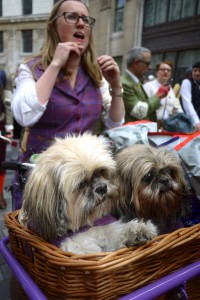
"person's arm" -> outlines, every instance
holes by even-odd
[[[27,127],[32,125],[36,123],[40,118],[44,112],[53,88],[55,84],[58,74],[61,68],[65,65],[68,60],[71,51],[74,55],[81,56],[82,47],[79,43],[71,42],[66,42],[64,43],[58,43],[52,60],[50,64],[40,78],[35,83],[35,81],[30,70],[27,66],[22,64],[19,69],[16,89],[13,96],[12,107],[13,114],[18,123],[23,127]]]
[[[100,57],[99,56],[98,61],[99,65],[101,69],[103,75],[109,84],[111,91],[111,97],[112,97],[109,110],[109,117],[113,123],[114,124],[122,121],[124,117],[125,113],[123,98],[122,86],[120,78],[120,72],[119,68],[117,64],[111,56],[104,55]]]
[[[200,122],[199,118],[196,112],[192,103],[191,85],[191,84],[190,80],[186,79],[184,79],[181,85],[180,94],[182,102],[183,107],[186,114],[191,117],[192,120],[194,125],[199,124]]]
[[[3,98],[5,99],[3,99],[6,111],[6,124],[8,124],[10,130],[13,130],[13,118],[11,109],[11,105],[12,93],[10,90],[6,90],[6,88],[3,93]]]
[[[160,107],[160,99],[156,94],[150,97],[149,98],[145,97],[144,91],[136,91],[137,87],[133,87],[134,83],[132,85],[128,83],[124,82],[123,84],[124,90],[124,97],[125,109],[127,114],[135,119],[141,120],[144,119],[153,112]],[[138,95],[142,94],[141,95],[141,96]]]
[[[37,122],[43,114],[47,106],[40,104],[38,98],[35,86],[35,81],[29,68],[26,64],[21,64],[19,68],[18,75],[16,82],[16,88],[13,94],[11,105],[13,115],[18,123],[22,126],[25,127],[31,126]]]
[[[120,126],[124,123],[124,116],[120,121],[116,122],[115,122],[110,118],[110,114],[109,114],[112,98],[111,94],[110,96],[109,86],[108,82],[103,78],[102,85],[100,88],[101,93],[102,97],[103,115],[103,121],[105,124],[106,128],[108,128],[108,129]]]
[[[7,133],[6,137],[11,138],[13,137],[13,128],[14,130],[13,122],[13,118],[11,108],[11,104],[12,92],[10,90],[6,90],[6,88],[3,93],[3,99],[5,107],[6,120],[5,129],[8,134]]]

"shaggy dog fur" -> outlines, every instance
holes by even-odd
[[[163,148],[155,148],[148,145],[136,144],[124,149],[116,155],[117,169],[116,175],[113,184],[119,187],[119,195],[117,205],[117,213],[118,217],[123,217],[126,221],[135,218],[146,220],[151,220],[158,228],[160,233],[164,233],[174,226],[176,226],[176,222],[183,216],[189,213],[190,209],[190,204],[188,198],[188,192],[187,185],[179,159],[171,152]]]
[[[64,139],[56,139],[53,145],[43,152],[36,161],[36,165],[30,173],[24,192],[22,209],[19,215],[19,219],[22,224],[26,225],[36,232],[45,239],[51,242],[60,237],[63,238],[60,246],[63,250],[78,253],[88,253],[106,251],[113,251],[123,247],[141,244],[153,238],[157,233],[156,227],[149,221],[146,222],[135,220],[125,223],[119,220],[103,226],[93,226],[95,222],[110,214],[118,199],[118,192],[116,186],[111,183],[110,178],[112,178],[116,168],[116,164],[109,150],[109,144],[106,139],[86,133],[79,136],[68,136]]]

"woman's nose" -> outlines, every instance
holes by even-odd
[[[84,23],[82,18],[80,16],[77,22],[77,25],[80,25],[84,26]]]

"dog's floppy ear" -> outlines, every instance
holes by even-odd
[[[182,183],[182,206],[181,217],[184,217],[190,215],[192,212],[192,202],[188,188],[187,182],[185,178],[184,177],[184,173],[181,178],[182,182],[181,185]]]
[[[64,195],[63,191],[63,187],[59,185],[59,178],[55,180],[58,180],[57,184],[55,184],[55,200],[56,198],[55,207],[55,215],[54,213],[55,223],[56,237],[60,237],[64,235],[68,230],[69,225],[71,225],[67,213],[68,209],[67,208],[67,204],[68,202]]]
[[[119,195],[117,202],[117,208],[116,208],[118,217],[119,216],[126,216],[126,220],[131,220],[136,217],[135,212],[133,197],[132,175],[132,173],[131,169],[127,172],[123,170],[123,167],[122,169],[117,171],[115,180],[114,184],[118,187]]]
[[[57,170],[53,168],[48,166],[48,164],[37,164],[30,174],[24,190],[23,199],[22,211],[28,216],[29,223],[32,229],[45,239],[49,241],[53,241],[53,240],[67,232],[68,228],[67,206],[61,187]]]

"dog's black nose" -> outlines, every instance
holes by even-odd
[[[168,185],[169,183],[169,179],[167,178],[161,178],[160,177],[159,182],[164,185]]]
[[[105,194],[107,191],[107,184],[106,183],[102,183],[102,184],[98,186],[95,190],[95,192],[101,195]]]
[[[173,188],[172,183],[168,178],[161,178],[159,179],[160,187],[160,191],[164,192],[163,191],[171,190]]]

